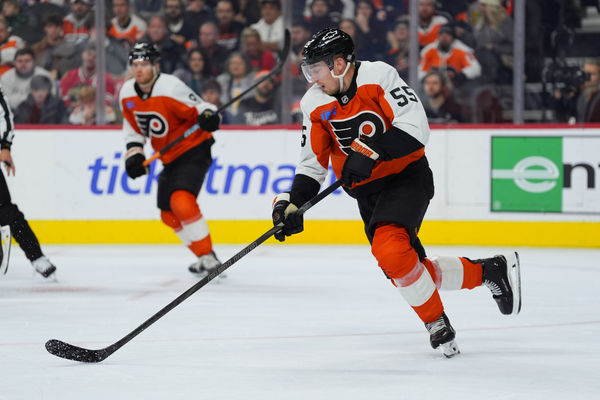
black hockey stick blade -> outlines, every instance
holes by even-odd
[[[99,363],[108,357],[170,311],[223,272],[240,259],[249,253],[277,232],[281,230],[283,225],[274,226],[258,238],[218,267],[213,270],[206,276],[149,318],[139,326],[117,342],[102,349],[94,350],[87,349],[69,344],[60,340],[52,339],[46,342],[45,346],[48,352],[58,357],[75,361],[90,363]],[[299,208],[298,212],[303,214],[309,209],[342,185],[341,179],[329,186]]]

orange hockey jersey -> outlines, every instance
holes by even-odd
[[[128,149],[133,146],[143,146],[149,137],[154,150],[158,151],[190,129],[195,129],[193,133],[169,150],[161,157],[161,161],[166,165],[191,148],[213,137],[210,132],[200,130],[196,124],[199,113],[206,109],[216,110],[215,106],[204,101],[180,80],[175,76],[167,74],[160,74],[156,80],[150,94],[144,94],[138,89],[134,79],[127,80],[121,89],[119,103],[124,118],[123,123],[123,131]]]
[[[318,85],[313,85],[302,98],[303,126],[300,161],[296,169],[296,175],[303,174],[322,184],[327,176],[330,159],[335,175],[339,178],[353,140],[358,137],[372,137],[376,135],[383,135],[393,126],[411,136],[424,146],[428,140],[430,132],[424,108],[414,92],[399,76],[397,71],[391,66],[382,62],[371,62],[361,61],[351,88],[339,100],[335,97],[327,95]],[[402,157],[386,161],[378,160],[369,179],[354,185],[353,188],[402,171],[407,165],[424,156],[424,147]]]

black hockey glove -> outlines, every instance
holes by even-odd
[[[272,219],[275,226],[283,222],[283,228],[274,234],[274,237],[281,242],[285,241],[285,236],[290,236],[293,234],[299,233],[303,231],[303,214],[298,212],[297,213],[298,207],[289,201],[290,197],[290,193],[280,193],[275,199],[273,203]]]
[[[351,152],[348,156],[343,166],[341,179],[343,184],[348,187],[355,183],[368,179],[371,175],[377,159],[379,159],[379,153],[357,138],[353,142],[351,146]]]
[[[197,121],[200,128],[205,131],[212,132],[216,131],[219,127],[220,123],[220,117],[218,113],[210,109],[205,109],[199,115]]]
[[[127,174],[131,179],[135,179],[148,173],[148,168],[143,165],[143,163],[146,159],[144,154],[140,152],[137,152],[126,158],[125,165]]]

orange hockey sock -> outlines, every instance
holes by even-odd
[[[372,252],[384,272],[399,289],[402,295],[423,322],[433,322],[443,313],[443,306],[433,279],[428,269],[419,259],[418,255],[410,243],[410,238],[406,229],[394,224],[387,224],[377,226],[372,245]]]
[[[176,218],[180,221],[181,225],[182,237],[186,239],[184,242],[188,247],[197,257],[212,252],[212,244],[208,227],[201,213],[195,197],[192,193],[182,190],[177,190],[171,194],[170,203],[172,212]]]

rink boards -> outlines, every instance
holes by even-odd
[[[536,126],[527,128],[470,126],[459,129],[433,129],[426,152],[434,174],[436,193],[428,210],[421,232],[422,240],[429,244],[450,244],[600,247],[600,127],[552,128]],[[177,243],[177,237],[159,221],[156,206],[157,176],[163,166],[154,163],[149,175],[133,180],[127,178],[123,164],[124,144],[121,131],[113,129],[30,129],[23,127],[17,129],[13,150],[17,176],[7,178],[14,201],[19,205],[44,243]],[[254,130],[223,130],[216,133],[212,167],[206,177],[199,203],[216,243],[249,243],[270,228],[270,205],[276,193],[289,190],[300,148],[301,132],[296,127]],[[292,238],[292,243],[366,243],[355,202],[341,191],[337,191],[307,213],[305,232]],[[334,182],[331,175],[325,184]]]

